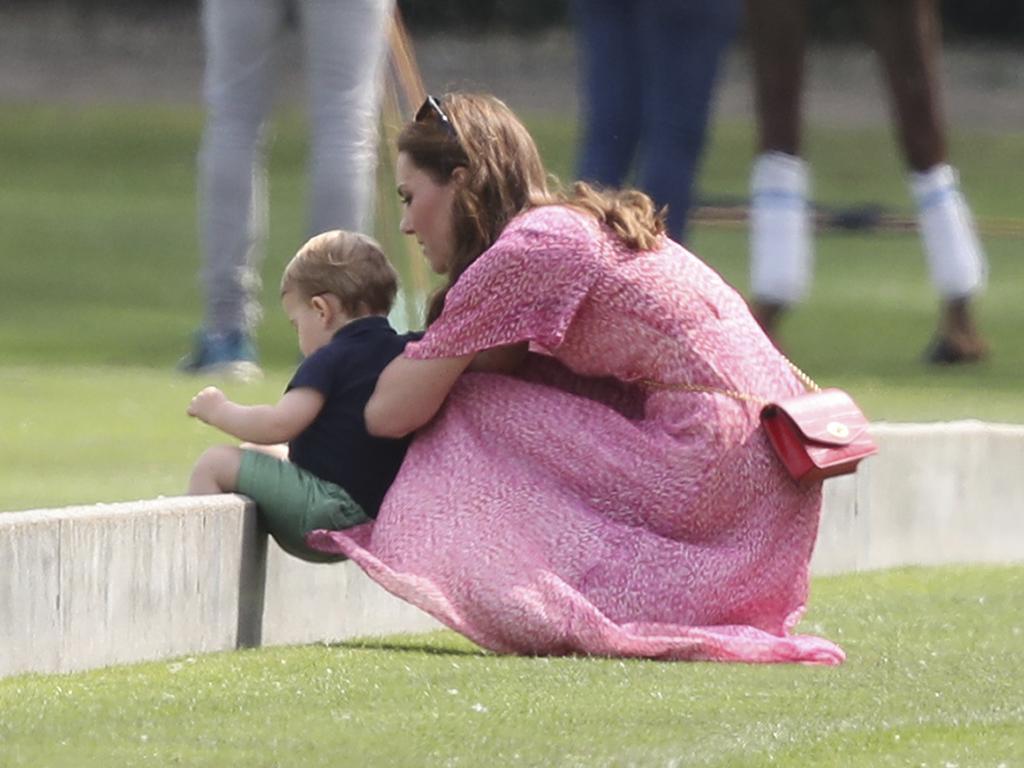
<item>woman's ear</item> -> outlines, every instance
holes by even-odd
[[[451,172],[451,180],[458,186],[464,186],[468,180],[469,176],[468,171],[464,166],[458,166]]]

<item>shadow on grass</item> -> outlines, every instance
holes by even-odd
[[[410,639],[383,639],[353,640],[330,644],[328,647],[360,651],[380,651],[410,653],[416,653],[439,656],[490,657],[495,655],[478,647],[461,647],[437,645],[435,641],[419,641],[411,637]]]

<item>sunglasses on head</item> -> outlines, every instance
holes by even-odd
[[[458,136],[454,127],[449,118],[442,108],[438,99],[431,95],[428,95],[423,103],[414,115],[414,122],[424,122],[428,120],[434,120],[440,123],[443,127],[446,133],[454,140],[458,140]]]

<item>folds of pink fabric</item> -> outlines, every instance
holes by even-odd
[[[821,485],[799,489],[785,473],[758,426],[757,407],[718,394],[646,389],[636,379],[675,381],[698,377],[775,398],[800,391],[785,362],[751,319],[741,298],[703,263],[669,240],[659,251],[637,254],[618,246],[611,234],[581,214],[556,206],[529,212],[510,224],[496,245],[468,270],[447,298],[445,311],[420,343],[407,349],[409,357],[442,357],[527,339],[541,351],[516,375],[464,374],[433,421],[418,433],[375,522],[347,531],[318,531],[309,536],[311,547],[348,556],[385,588],[486,648],[500,653],[571,654],[698,660],[838,664],[843,650],[826,639],[790,634],[805,609],[809,563],[820,513]]]

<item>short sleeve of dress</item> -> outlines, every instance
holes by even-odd
[[[511,222],[495,244],[472,264],[449,291],[442,314],[430,327],[420,342],[407,344],[405,356],[416,359],[455,357],[493,347],[528,341],[553,351],[560,345],[575,316],[600,274],[600,251],[603,242],[596,224],[583,214],[562,207],[550,206],[531,210]]]

